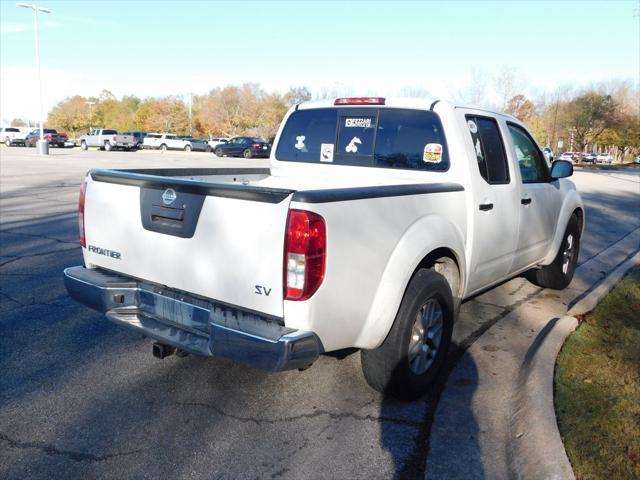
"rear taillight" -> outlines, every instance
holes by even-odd
[[[84,215],[85,207],[85,199],[87,182],[86,177],[81,186],[79,197],[78,208],[78,217],[79,237],[80,245],[84,248],[86,248],[85,227]]]
[[[261,145],[257,143],[253,143],[251,146],[254,148],[261,148]]]
[[[308,299],[316,292],[323,280],[325,272],[326,254],[326,227],[324,219],[319,215],[311,212],[300,210],[290,210],[288,218],[285,245],[284,285],[285,295],[285,300],[294,300],[299,301]]]
[[[112,138],[112,139],[115,143],[117,140],[117,136],[114,135]]]

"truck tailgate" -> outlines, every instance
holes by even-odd
[[[87,267],[97,266],[130,276],[276,317],[283,317],[283,257],[284,239],[291,192],[284,190],[277,192],[239,185],[218,185],[207,183],[139,175],[118,177],[94,174],[87,182],[84,219],[87,248],[83,249]]]

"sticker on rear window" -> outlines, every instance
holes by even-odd
[[[440,163],[442,160],[442,155],[443,149],[441,144],[435,143],[430,143],[425,145],[423,155],[423,161],[430,163]]]
[[[353,137],[349,143],[345,148],[346,153],[357,153],[359,144],[363,144],[359,137]]]
[[[321,144],[320,161],[323,162],[333,162],[334,144],[323,144],[325,143]]]
[[[472,120],[468,120],[467,122],[470,132],[474,134],[478,131],[476,123]]]
[[[293,146],[298,150],[302,150],[306,151],[306,147],[304,142],[306,138],[304,135],[302,135],[296,137],[296,144]]]
[[[344,126],[348,128],[370,128],[372,125],[372,117],[366,117],[364,118],[346,118]]]

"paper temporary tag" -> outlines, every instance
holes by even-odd
[[[423,157],[423,161],[431,163],[437,163],[441,162],[442,158],[442,145],[435,143],[430,143],[425,145],[424,150]]]
[[[325,143],[321,144],[320,161],[323,162],[333,162],[333,158],[334,146],[333,144],[323,144]]]
[[[358,149],[358,144],[362,144],[362,141],[357,137],[353,137],[349,144],[345,147],[345,151],[349,153],[357,153]]]
[[[475,134],[478,131],[476,123],[472,120],[468,120],[467,123],[469,129],[471,133]]]
[[[296,142],[297,142],[294,146],[296,149],[301,150],[305,148],[305,146],[304,142],[306,138],[305,136],[297,136],[296,138]]]

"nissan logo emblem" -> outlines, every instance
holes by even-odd
[[[173,189],[169,188],[164,191],[162,195],[162,200],[165,205],[170,205],[175,201],[177,197],[176,193]]]

